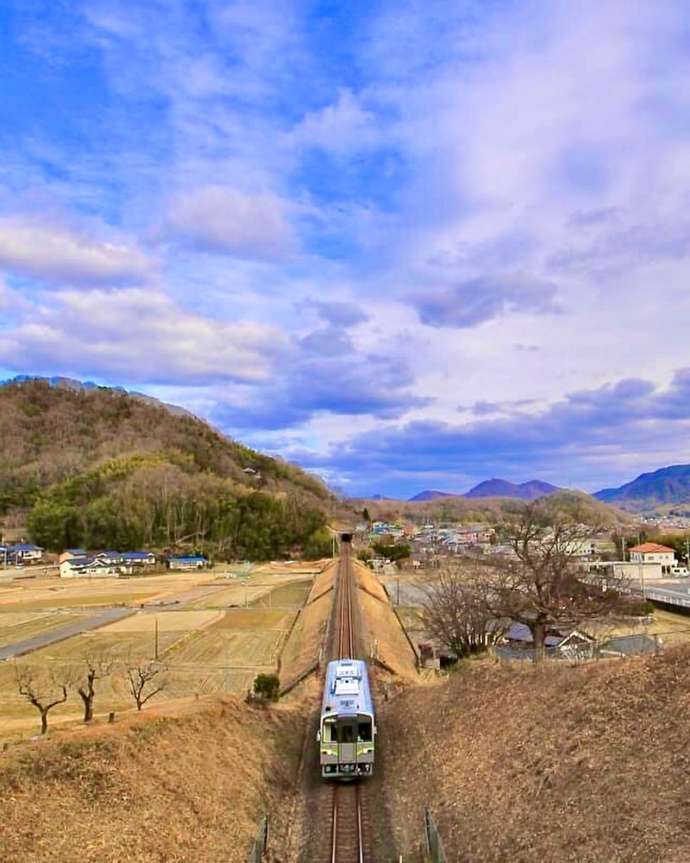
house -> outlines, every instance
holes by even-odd
[[[80,549],[74,549],[64,552],[60,557],[60,577],[97,577],[131,575],[138,569],[155,564],[156,558],[152,553],[139,551],[129,552],[120,552],[113,550],[108,550],[94,554],[88,554]]]
[[[21,543],[13,545],[8,545],[5,550],[7,558],[10,561],[19,564],[36,563],[42,560],[44,549],[33,544]]]
[[[151,566],[156,564],[156,557],[152,552],[132,551],[127,552],[123,552],[120,557],[122,562],[136,566]]]
[[[88,556],[86,550],[82,549],[67,549],[59,555],[59,564],[63,563],[64,561],[80,557],[84,557]]]
[[[186,570],[201,569],[208,566],[208,561],[206,557],[201,555],[193,555],[191,556],[172,556],[168,558],[168,568],[172,570]]]
[[[626,657],[637,655],[654,654],[659,652],[661,645],[661,640],[658,636],[643,634],[631,634],[625,635],[615,636],[607,640],[601,645],[599,653],[601,657],[608,656]]]
[[[651,563],[660,564],[664,575],[670,574],[671,570],[676,564],[674,549],[657,543],[647,542],[630,548],[630,563],[644,564]]]
[[[107,563],[103,560],[93,557],[73,557],[60,563],[59,569],[61,578],[80,577],[116,577],[120,575],[120,569],[115,565]]]
[[[115,550],[106,550],[99,552],[95,555],[96,559],[100,560],[106,564],[115,565],[119,564],[121,562],[122,556],[120,552]]]
[[[594,649],[595,639],[588,634],[573,628],[550,627],[547,632],[544,645],[547,653],[558,658],[590,658]],[[497,654],[507,658],[523,658],[527,656],[531,657],[534,649],[532,632],[527,625],[520,623],[513,623],[505,634],[502,645],[497,646]]]

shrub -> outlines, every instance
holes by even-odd
[[[278,676],[274,674],[267,674],[261,673],[256,676],[254,682],[253,689],[255,697],[265,701],[277,701],[279,696],[280,681]]]

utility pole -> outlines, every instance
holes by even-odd
[[[228,691],[228,674],[229,658],[228,654],[229,648],[227,641],[226,640],[225,649],[225,666],[223,672],[223,689],[226,694]]]

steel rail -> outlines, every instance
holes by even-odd
[[[361,795],[359,786],[348,786],[334,785],[331,818],[331,863],[365,863],[363,809]],[[354,609],[352,578],[349,550],[342,549],[339,567],[336,617],[338,624],[336,643],[337,659],[353,658],[355,648]]]

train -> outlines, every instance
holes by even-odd
[[[325,779],[352,779],[373,774],[375,751],[376,725],[374,708],[366,663],[360,660],[345,658],[328,662],[317,740],[320,748],[321,775]]]

